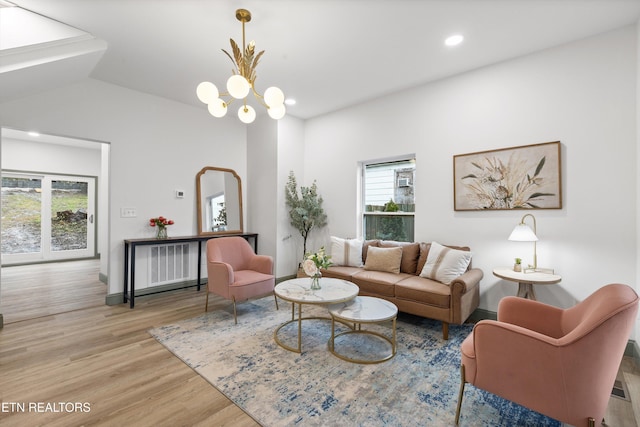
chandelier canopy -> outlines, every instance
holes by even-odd
[[[247,104],[247,97],[251,91],[258,102],[266,108],[270,117],[277,120],[285,116],[286,110],[284,103],[284,95],[281,89],[274,86],[270,87],[261,95],[255,90],[256,68],[265,50],[255,53],[255,42],[251,40],[247,46],[245,42],[245,23],[251,21],[251,13],[245,9],[238,9],[235,16],[242,24],[242,50],[232,38],[230,41],[232,54],[223,49],[222,50],[230,59],[234,65],[233,75],[228,79],[226,84],[227,92],[220,92],[214,84],[206,81],[199,84],[196,91],[199,100],[208,105],[209,112],[215,117],[222,117],[226,115],[229,106],[235,99],[242,100],[243,104],[238,110],[238,116],[241,121],[248,124],[255,120],[256,112],[252,106]]]

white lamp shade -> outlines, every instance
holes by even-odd
[[[521,241],[534,242],[539,240],[536,235],[533,231],[527,224],[521,223],[516,226],[507,240],[514,241]]]
[[[268,109],[268,113],[271,118],[277,120],[281,119],[286,113],[286,109],[284,105],[285,104],[279,104],[281,105],[271,107],[271,105]]]
[[[256,114],[255,109],[249,105],[244,105],[239,108],[238,112],[238,116],[240,120],[244,123],[248,124],[253,122],[255,120]]]
[[[250,83],[242,76],[237,74],[230,77],[227,81],[227,90],[231,96],[237,99],[244,99],[248,94],[250,90]]]
[[[269,107],[273,107],[278,106],[284,103],[284,94],[280,88],[274,87],[269,87],[264,94],[264,98],[265,102]]]
[[[196,93],[199,100],[206,104],[210,104],[219,97],[219,92],[217,88],[213,83],[209,82],[201,82],[197,87]]]
[[[226,115],[227,111],[227,106],[225,102],[221,99],[219,98],[213,101],[213,102],[208,104],[208,112],[215,117],[220,118]]]

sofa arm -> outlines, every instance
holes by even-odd
[[[250,260],[249,265],[249,269],[255,271],[265,274],[269,274],[269,275],[273,274],[273,260],[270,256],[264,255],[254,255]]]
[[[478,286],[480,281],[483,277],[483,271],[477,268],[472,268],[467,271],[463,274],[455,279],[450,283],[451,291],[452,294],[457,294],[459,295],[464,294],[471,290],[476,286]]]

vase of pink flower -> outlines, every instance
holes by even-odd
[[[174,224],[174,221],[161,216],[150,219],[149,224],[152,227],[156,227],[157,231],[156,232],[156,239],[167,239],[168,237],[167,230],[167,226]]]
[[[320,280],[322,276],[321,269],[327,269],[331,264],[331,257],[326,254],[324,247],[322,247],[315,253],[310,253],[306,255],[303,264],[303,270],[311,279],[311,290],[317,290],[321,289]]]

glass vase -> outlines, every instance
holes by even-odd
[[[168,238],[167,231],[166,227],[158,227],[157,230],[156,238],[159,239],[166,239]]]
[[[321,275],[322,274],[318,273],[312,276],[311,277],[311,285],[310,289],[313,290],[319,290],[321,289],[320,282]]]

